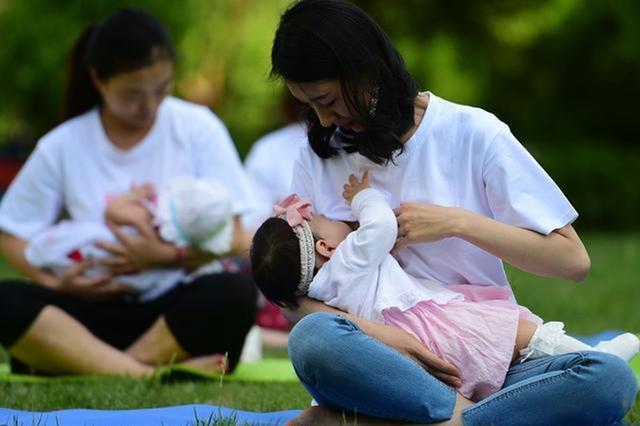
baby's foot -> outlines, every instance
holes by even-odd
[[[617,356],[628,362],[636,356],[640,350],[640,341],[637,336],[631,333],[624,333],[610,340],[598,343],[593,350],[609,353]]]

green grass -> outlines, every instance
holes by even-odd
[[[592,258],[592,270],[586,281],[579,284],[537,277],[509,268],[507,272],[519,302],[547,320],[557,320],[565,322],[567,331],[576,334],[594,333],[607,329],[616,329],[640,332],[640,316],[637,311],[640,300],[640,286],[637,281],[640,276],[640,234],[588,234],[583,238]],[[127,409],[199,403],[221,405],[251,411],[274,411],[308,406],[310,399],[302,386],[296,383],[262,384],[236,383],[189,383],[166,385],[153,382],[119,378],[109,378],[74,382],[55,382],[35,384],[0,383],[0,406],[28,410],[55,410],[69,408]],[[640,422],[640,397],[628,418],[631,422]],[[6,277],[12,274],[0,258],[0,276]],[[0,349],[0,362],[7,357]]]

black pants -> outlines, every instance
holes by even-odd
[[[50,305],[60,308],[86,326],[95,336],[119,349],[125,349],[141,336],[160,316],[164,316],[170,330],[182,348],[193,356],[198,356],[219,353],[228,353],[230,367],[234,368],[239,359],[245,336],[255,321],[257,292],[252,280],[243,274],[219,273],[200,277],[189,284],[180,284],[157,299],[141,303],[121,299],[109,301],[88,301],[22,281],[0,281],[0,344],[7,348],[11,347],[27,330],[44,307]]]

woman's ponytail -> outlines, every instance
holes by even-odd
[[[73,46],[68,59],[64,95],[62,115],[62,122],[84,113],[100,102],[100,95],[92,82],[87,61],[87,55],[88,47],[95,35],[97,25],[92,25],[84,30]]]

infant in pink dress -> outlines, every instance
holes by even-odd
[[[474,401],[480,400],[501,389],[510,365],[513,361],[585,350],[599,350],[613,353],[628,361],[640,350],[640,342],[634,334],[626,333],[593,348],[564,334],[562,322],[542,323],[541,319],[515,302],[508,288],[473,285],[444,285],[408,275],[390,253],[397,236],[397,222],[393,212],[380,192],[370,187],[366,171],[361,181],[351,175],[343,193],[360,223],[356,232],[343,222],[330,220],[320,215],[311,215],[311,205],[291,195],[275,208],[277,217],[268,219],[255,233],[251,255],[255,281],[267,298],[280,306],[296,307],[296,297],[306,295],[356,316],[398,327],[414,335],[430,350],[459,369],[463,385],[457,390],[464,396]],[[274,276],[275,264],[290,265],[300,261],[300,276]],[[288,259],[295,251],[290,248],[299,245],[299,259]]]

